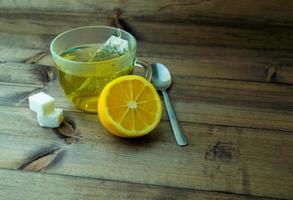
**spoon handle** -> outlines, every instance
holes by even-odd
[[[184,136],[180,127],[177,120],[174,110],[167,92],[166,91],[162,91],[163,96],[165,104],[167,111],[171,124],[176,141],[179,146],[186,146],[187,144],[187,142],[185,136]]]

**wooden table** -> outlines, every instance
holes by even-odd
[[[88,2],[63,0],[56,4],[44,1],[28,4],[18,1],[7,1],[0,9],[0,113],[0,200],[15,199],[19,200],[36,199],[186,199],[293,199],[293,85],[293,74],[292,5],[279,3],[278,0],[269,2],[239,1],[237,5],[230,1],[197,1],[193,4],[177,4],[170,0],[153,3],[140,2],[145,12],[137,11],[133,5],[121,1],[105,2],[97,7],[93,0]],[[183,148],[176,145],[165,110],[160,125],[148,136],[133,140],[120,139],[108,134],[99,121],[97,115],[84,113],[73,107],[66,99],[54,73],[54,69],[48,50],[50,42],[54,35],[72,27],[101,24],[108,25],[113,24],[113,18],[115,23],[133,33],[139,39],[138,56],[151,62],[160,62],[166,64],[171,71],[174,83],[169,92],[182,127],[190,145]],[[28,109],[28,96],[43,90],[55,98],[57,107],[63,108],[66,120],[70,121],[80,130],[82,138],[78,143],[68,144],[51,129],[39,127],[35,114]],[[36,154],[52,147],[61,147],[63,151],[52,164],[41,173],[17,170],[19,166]],[[217,9],[211,6],[228,3],[231,7]],[[248,2],[255,4],[252,9]],[[167,22],[163,19],[172,19]]]

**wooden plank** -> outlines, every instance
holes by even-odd
[[[125,28],[135,35],[138,39],[150,42],[199,45],[208,46],[223,46],[247,48],[268,49],[285,49],[292,50],[292,41],[293,30],[289,28],[285,27],[260,26],[254,27],[240,27],[228,25],[200,23],[188,23],[183,24],[180,22],[156,22],[145,20],[141,20],[134,18],[124,19]],[[0,31],[10,33],[54,35],[75,27],[93,25],[113,25],[114,18],[108,17],[104,18],[91,14],[66,14],[59,13],[59,15],[47,13],[43,14],[27,13],[0,13]]]
[[[229,92],[227,96],[222,96],[222,92],[217,93],[209,92],[208,88],[199,88],[200,92],[192,91],[197,97],[195,98],[187,94],[183,98],[180,93],[174,95],[172,90],[170,93],[179,121],[224,125],[227,126],[234,126],[258,128],[289,131],[293,131],[293,114],[292,107],[287,103],[291,103],[292,97],[291,99],[292,94],[282,94],[271,92],[268,96],[266,91],[257,91],[251,90],[252,94],[256,93],[259,95],[250,96],[246,93],[250,91],[244,91],[242,96],[237,90],[220,89]],[[27,99],[28,96],[38,91],[44,91],[56,98],[56,105],[67,110],[78,112],[68,101],[57,83],[50,83],[47,87],[35,86],[31,87],[19,85],[14,85],[0,84],[1,93],[0,97],[2,105],[10,106],[15,105],[24,107],[28,106]],[[167,119],[165,111],[163,114],[163,119]],[[204,89],[205,93],[202,92]]]
[[[286,100],[283,102],[270,102],[266,101],[262,104],[260,98],[256,95],[250,99],[248,97],[238,96],[239,102],[235,102],[230,105],[229,103],[236,101],[230,98],[234,96],[230,90],[230,94],[225,97],[217,96],[219,93],[210,96],[214,98],[197,95],[197,98],[192,98],[179,96],[173,96],[172,92],[169,93],[173,102],[174,108],[179,121],[195,123],[202,123],[229,126],[246,127],[288,131],[293,131],[293,115],[292,106],[288,105],[287,102],[292,100]],[[59,93],[60,89],[56,90],[55,87],[48,87],[50,88],[43,90],[57,98],[57,105],[66,109],[76,111],[68,101],[64,98],[64,95]],[[163,115],[163,119],[168,119],[164,109]],[[263,99],[270,98],[270,94],[261,98]],[[278,92],[273,98],[273,100],[277,98]],[[258,102],[252,102],[255,98]],[[206,99],[211,98],[210,101]],[[26,102],[27,101],[23,101],[22,104]]]
[[[274,62],[272,61],[259,61],[262,59],[252,61],[253,58],[240,58],[236,61],[237,58],[229,60],[225,60],[226,57],[207,57],[199,55],[195,55],[199,58],[192,58],[186,57],[185,59],[181,59],[175,56],[157,55],[148,55],[148,53],[140,53],[138,57],[151,63],[159,62],[165,64],[169,69],[172,75],[173,76],[180,75],[197,77],[198,78],[223,79],[259,82],[267,82],[278,83],[293,84],[293,75],[292,66],[287,64],[281,65],[269,64]],[[24,75],[29,72],[28,69],[34,70],[34,69],[44,74],[45,72],[38,67],[50,70],[54,69],[46,66],[54,66],[50,56],[49,55],[41,59],[37,62],[38,66],[33,66],[14,63],[17,62],[21,62],[43,51],[44,50],[29,50],[27,55],[22,52],[26,51],[21,48],[12,53],[8,51],[6,56],[7,48],[5,48],[6,50],[3,49],[4,54],[0,55],[0,61],[2,58],[2,65],[0,62],[0,70],[4,78],[4,73],[13,77],[15,76],[14,81],[17,81],[14,73],[13,75],[13,69],[17,69],[17,67],[23,66]],[[269,74],[268,71],[270,68],[274,69],[273,74]],[[30,80],[27,79],[23,80],[19,80],[19,82],[24,81],[26,82]],[[7,68],[14,68],[10,70],[4,69]]]
[[[55,69],[54,68],[47,66],[43,66],[35,65],[20,63],[0,63],[0,82],[5,82],[18,83],[23,84],[21,83],[39,85],[44,85],[48,82],[53,78],[57,78],[53,71]]]
[[[200,199],[204,200],[219,199],[235,200],[254,199],[264,199],[262,198],[254,197],[246,195],[245,196],[232,194],[228,194],[216,192],[209,192],[183,189],[171,187],[166,187],[119,182],[107,180],[58,175],[39,173],[33,173],[17,171],[14,170],[0,169],[0,177],[2,181],[0,183],[0,197],[7,200],[18,199],[26,200],[37,199],[60,199],[64,200],[81,199],[94,200],[98,199],[127,200],[161,199],[161,198],[173,200],[182,199]]]
[[[240,0],[236,2],[231,0],[212,0],[208,1],[196,0],[192,1],[184,0],[179,2],[175,0],[165,0],[157,1],[153,0],[142,2],[138,2],[134,0],[121,1],[117,0],[104,1],[99,3],[93,0],[86,1],[62,0],[53,4],[48,1],[43,1],[42,3],[35,1],[28,3],[18,0],[6,0],[1,2],[1,12],[20,12],[21,14],[29,12],[42,13],[50,12],[61,13],[86,13],[100,15],[115,16],[118,10],[120,10],[122,18],[135,18],[139,17],[144,18],[148,18],[154,20],[167,21],[165,20],[187,21],[185,20],[196,21],[203,20],[207,21],[226,22],[249,23],[257,23],[283,25],[292,25],[292,13],[293,5],[290,1],[282,0],[268,0],[264,1]]]
[[[224,47],[202,47],[189,45],[176,45],[139,42],[138,51],[138,56],[150,62],[160,62],[166,64],[173,74],[194,76],[198,77],[213,78],[241,80],[284,83],[293,83],[292,60],[293,54],[289,51],[255,50],[239,49]],[[4,63],[9,62],[23,62],[27,59],[42,52],[47,51],[52,36],[46,37],[38,35],[23,35],[0,33],[0,62]],[[53,65],[50,56],[46,56],[37,63],[44,65]],[[10,63],[7,65],[15,65]],[[5,63],[2,67],[6,66]]]
[[[227,105],[251,108],[272,109],[281,110],[289,111],[293,108],[289,105],[293,103],[292,101],[291,103],[293,92],[291,85],[286,85],[266,83],[261,83],[253,82],[228,80],[216,79],[198,78],[190,76],[175,75],[173,79],[174,84],[169,92],[171,96],[177,99],[193,100],[200,101],[206,103],[213,103],[223,105]]]
[[[109,135],[101,126],[96,115],[71,112],[65,112],[66,120],[70,119],[81,132],[83,136],[80,143],[69,145],[64,144],[63,140],[58,138],[52,130],[39,127],[35,119],[35,115],[28,108],[10,107],[0,107],[0,119],[2,123],[0,138],[0,150],[2,154],[0,162],[0,167],[15,169],[28,158],[43,149],[52,146],[58,146],[63,148],[64,152],[59,161],[47,169],[47,173],[99,178],[129,182],[204,190],[220,191],[276,198],[292,198],[291,190],[293,181],[292,167],[293,145],[293,137],[291,132],[273,131],[257,129],[237,128],[192,123],[181,123],[190,144],[187,148],[180,148],[175,144],[168,121],[162,121],[152,134],[138,140],[123,140]]]
[[[271,64],[289,64],[293,62],[291,58],[293,53],[290,51],[283,50],[261,49],[250,49],[227,47],[204,46],[190,45],[171,44],[165,43],[163,44],[146,42],[142,41],[138,41],[138,53],[147,56],[153,56],[175,58],[192,58],[196,60],[200,60],[203,58],[208,59],[214,59],[230,61],[235,61],[239,60],[243,62],[244,61],[252,61],[257,63],[261,63],[272,62]]]
[[[191,45],[169,44],[168,43],[162,44],[138,41],[138,54],[147,57],[179,58],[185,57],[183,58],[198,60],[206,59],[224,61],[242,61],[253,62],[261,64],[288,65],[292,64],[292,57],[293,53],[291,51],[263,49],[262,50],[252,49],[244,49],[225,47],[217,47],[201,46]],[[49,50],[50,43],[54,36],[50,35],[33,35],[15,34],[0,32],[0,47],[1,53],[0,57],[2,62],[7,61],[4,55],[6,51],[15,51],[6,54],[11,60],[14,56],[21,56],[21,51],[34,50],[44,51]],[[15,60],[13,62],[19,62],[21,61]]]
[[[279,58],[270,60],[267,58],[239,57],[231,55],[230,56],[204,55],[195,55],[199,57],[197,58],[187,56],[182,60],[183,55],[179,56],[155,55],[147,55],[149,54],[141,51],[138,55],[138,58],[148,61],[150,63],[155,63],[157,62],[162,63],[167,66],[173,76],[182,75],[190,77],[216,79],[239,80],[243,81],[262,82],[278,83],[293,84],[293,69],[292,62],[288,59]],[[55,67],[50,55],[48,55],[38,60],[37,64]]]
[[[186,76],[184,71],[182,76],[180,72],[178,73],[174,73],[173,80],[174,85],[170,91],[170,95],[177,100],[177,99],[181,99],[181,101],[193,100],[208,103],[213,103],[237,106],[244,106],[248,108],[257,108],[283,110],[287,111],[292,109],[291,105],[293,97],[293,91],[291,86],[285,85],[261,83],[241,81],[236,81],[217,79],[209,79],[196,77],[191,73],[187,75]],[[55,91],[54,94],[62,99],[64,99],[58,83],[57,76],[52,67],[17,63],[7,63],[3,64],[0,64],[0,82],[5,85],[2,87],[8,87],[7,84],[11,83],[36,85],[37,88],[42,88],[48,85],[47,89],[50,91]],[[3,91],[11,91],[13,90],[3,88]],[[61,103],[66,107],[66,102]]]
[[[35,36],[28,35],[14,34],[0,33],[0,34],[1,41],[0,39],[0,63],[13,62],[23,62],[28,58],[41,52],[46,51],[49,49],[50,41],[51,41],[53,37],[51,36],[43,36],[39,35]]]
[[[127,20],[127,22],[135,35],[140,39],[144,41],[165,43],[184,44],[190,44],[206,46],[224,46],[240,48],[272,49],[292,49],[291,45],[291,40],[292,34],[291,30],[284,27],[245,27],[218,25],[220,24],[213,25],[201,23],[197,24],[186,24],[171,22],[170,23],[164,22],[144,22]]]
[[[270,61],[269,59],[257,57],[239,57],[231,55],[228,60],[228,55],[223,56],[211,55],[196,55],[196,58],[191,58],[191,56],[186,56],[185,59],[181,59],[177,56],[157,55],[151,55],[148,53],[140,52],[139,57],[151,63],[158,62],[164,63],[170,70],[173,75],[180,75],[191,76],[201,78],[226,79],[239,80],[263,82],[270,82],[292,84],[293,82],[293,74],[292,67],[289,63],[290,61],[285,58],[276,58],[276,61]],[[9,70],[4,69],[7,67],[16,69],[21,66],[15,63],[9,63],[12,62],[22,62],[31,57],[45,51],[45,49],[35,49],[2,47],[4,48],[0,52],[0,61],[2,61],[1,67],[2,77],[7,76],[3,73],[9,73],[9,76],[16,77],[13,73],[13,69]],[[46,66],[52,66],[54,65],[49,55],[41,59],[36,63]],[[31,67],[23,65],[25,66],[23,70],[26,71]],[[274,70],[272,74],[268,73],[270,68]],[[273,64],[278,63],[277,60],[282,60],[278,62],[286,64]],[[38,68],[34,67],[37,71],[41,71]],[[147,46],[151,48],[156,46]],[[209,53],[216,52],[216,51],[209,52]]]
[[[0,49],[4,49],[5,47],[9,48],[13,48],[15,49],[19,48],[26,49],[33,49],[37,50],[44,49],[49,49],[50,42],[53,38],[55,36],[33,35],[16,34],[12,34],[1,32],[0,33],[1,40],[0,43],[2,48]]]
[[[5,46],[1,46],[0,49],[0,54],[1,52],[0,59],[0,63],[13,62],[22,62],[27,58],[40,52],[40,49],[39,49],[21,48]]]
[[[293,119],[292,95],[293,95],[292,87],[288,85],[284,85],[238,81],[196,78],[178,75],[174,75],[174,85],[170,91],[170,95],[174,102],[175,110],[180,121],[193,122],[231,126],[249,127],[278,130],[293,131],[292,123]],[[0,94],[1,104],[9,106],[15,105],[20,106],[27,106],[27,97],[32,94],[38,91],[44,91],[55,97],[57,106],[68,110],[77,111],[67,100],[57,80],[49,81],[46,74],[48,73],[47,68],[43,68],[43,70],[33,70],[36,66],[26,67],[31,65],[23,65],[28,70],[20,70],[24,72],[16,76],[12,76],[18,68],[9,70],[8,63],[6,68],[0,68],[5,69],[3,74],[0,78],[1,83],[0,86],[2,93]],[[162,118],[167,119],[165,111]],[[36,71],[35,75],[30,71]]]
[[[288,65],[292,64],[292,57],[293,53],[290,51],[276,50],[262,49],[264,50],[246,49],[241,49],[225,47],[211,47],[205,46],[185,45],[161,44],[138,41],[138,54],[145,57],[168,58],[174,58],[178,59],[183,57],[189,59],[193,58],[193,60],[216,60],[220,63],[224,61],[229,62],[229,61],[254,62],[255,64],[274,65]],[[8,55],[9,59],[13,59],[13,55],[17,57],[21,55],[21,51],[34,50],[45,51],[49,49],[50,42],[54,36],[36,35],[11,34],[2,32],[0,33],[1,41],[0,39],[1,61],[10,61],[5,59]],[[18,60],[14,60],[14,62],[19,62]],[[4,52],[8,50],[8,53]]]

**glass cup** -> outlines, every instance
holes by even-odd
[[[81,27],[66,31],[55,37],[51,43],[50,49],[54,63],[55,62],[58,72],[59,81],[68,99],[79,109],[89,112],[97,112],[97,104],[100,93],[105,85],[112,80],[118,77],[132,73],[134,67],[141,67],[145,69],[145,78],[150,81],[152,74],[152,70],[149,64],[142,60],[137,59],[135,55],[137,46],[136,39],[129,33],[120,29],[104,26],[89,26],[85,27]],[[103,61],[91,62],[93,61],[85,62],[78,62],[63,58],[61,54],[68,49],[89,44],[103,44],[113,35],[118,36],[128,41],[129,50],[121,56],[113,59]]]

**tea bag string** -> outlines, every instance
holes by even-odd
[[[121,34],[122,36],[121,31],[121,30],[122,29],[118,28],[117,33],[117,37],[121,38]]]

